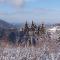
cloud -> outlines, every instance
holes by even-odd
[[[0,4],[8,4],[14,6],[19,7],[23,5],[25,0],[0,0]]]
[[[17,6],[22,6],[24,4],[24,0],[10,0],[10,3],[13,5],[19,7]]]
[[[0,4],[4,5],[5,4],[15,7],[20,7],[24,6],[25,3],[32,2],[36,2],[38,0],[0,0]]]

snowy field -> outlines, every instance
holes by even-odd
[[[57,34],[57,33],[53,31],[51,34],[51,36],[50,37],[52,38],[47,37],[46,35],[43,39],[43,37],[41,38],[42,37],[38,37],[38,39],[37,43],[38,47],[32,47],[34,46],[28,47],[0,47],[0,60],[60,60],[60,39],[58,39],[60,36],[60,34]],[[54,29],[53,28],[53,30],[54,30]],[[3,44],[4,44],[4,43],[3,42]]]
[[[16,48],[0,48],[0,60],[60,60],[60,53],[59,52],[55,53],[49,53],[47,50],[46,52],[43,48],[39,49],[41,48],[36,48],[32,47],[28,48],[29,47],[23,48],[18,47]]]

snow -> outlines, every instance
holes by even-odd
[[[34,60],[32,59],[37,60],[57,60],[59,58],[60,54],[59,52],[57,53],[49,53],[47,50],[46,53],[43,49],[39,48],[31,47],[22,48],[19,47],[15,48],[0,48],[0,60]]]
[[[54,28],[50,28],[46,31],[49,31],[51,33],[50,37],[51,35],[51,39],[47,37],[44,38],[36,37],[40,39],[37,39],[40,41],[37,41],[37,44],[39,44],[39,47],[33,47],[35,46],[27,47],[19,47],[21,46],[17,47],[0,47],[0,60],[60,60],[60,46],[59,46],[57,42],[56,44],[56,40],[58,40],[58,38],[60,35],[60,34],[55,31],[58,30],[60,31],[60,28],[57,29],[57,27],[52,27]]]

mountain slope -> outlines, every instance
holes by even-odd
[[[5,21],[0,19],[0,28],[6,28],[4,29],[14,27],[13,25]]]

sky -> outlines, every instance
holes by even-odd
[[[42,22],[51,23],[59,23],[60,21],[60,0],[0,0],[0,19],[4,20],[11,23],[21,23],[26,21],[31,22],[33,19],[33,21],[38,23]]]

